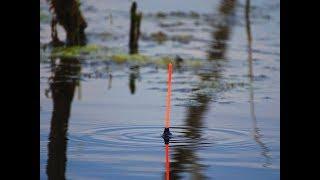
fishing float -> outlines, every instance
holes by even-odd
[[[169,63],[168,66],[168,71],[167,88],[166,105],[165,122],[165,126],[164,131],[162,136],[165,141],[169,141],[172,135],[169,128],[170,128],[170,120],[171,102],[171,89],[172,71],[172,63]]]
[[[169,128],[170,128],[170,121],[171,103],[171,90],[172,72],[172,63],[169,63],[168,66],[168,70],[167,89],[166,103],[165,122],[165,126],[164,131],[162,135],[163,140],[164,138],[165,148],[165,169],[166,173],[165,174],[165,178],[166,180],[170,180],[170,166],[169,147],[169,142],[172,135]]]

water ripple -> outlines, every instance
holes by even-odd
[[[69,139],[71,141],[78,141],[94,145],[97,145],[109,147],[140,148],[156,147],[160,147],[164,146],[162,136],[163,127],[157,126],[132,126],[130,127],[106,127],[95,129],[91,129],[81,133],[82,134],[78,136],[70,134]],[[250,137],[248,132],[229,129],[209,128],[192,128],[184,126],[177,127],[171,127],[170,129],[174,137],[170,141],[170,146],[192,146],[198,148],[209,147],[213,145],[218,146],[222,145],[233,146],[237,146],[240,144],[246,144],[246,143]]]

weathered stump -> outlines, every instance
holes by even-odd
[[[57,33],[55,27],[56,22],[58,23],[65,29],[66,33],[66,44],[69,45],[84,45],[86,40],[85,33],[84,31],[87,26],[87,24],[81,12],[79,7],[80,5],[78,1],[76,0],[52,0],[50,1],[51,5],[50,9],[52,9],[56,17],[56,21],[55,19],[53,19],[52,24],[52,32],[53,42],[57,40]]]
[[[138,53],[138,44],[140,33],[140,26],[142,17],[142,13],[141,12],[137,13],[137,3],[135,2],[133,2],[131,8],[131,13],[130,32],[129,44],[130,54],[134,54]]]
[[[52,39],[50,43],[53,47],[56,47],[64,45],[65,44],[61,41],[60,40],[58,36],[57,25],[58,23],[56,17],[54,16],[51,20],[51,39]]]

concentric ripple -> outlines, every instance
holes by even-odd
[[[105,146],[108,147],[129,147],[127,148],[139,147],[143,148],[150,147],[160,147],[164,145],[164,142],[161,136],[163,131],[163,127],[157,126],[132,126],[128,127],[113,127],[93,129],[87,130],[89,131],[82,132],[80,136],[72,135],[68,136],[70,141],[80,141],[86,143]],[[170,140],[170,146],[194,146],[198,148],[207,147],[214,145],[228,145],[235,146],[245,143],[248,139],[250,137],[247,132],[228,129],[224,129],[212,128],[213,129],[205,128],[197,128],[182,126],[177,127],[171,127],[170,130],[173,136]]]

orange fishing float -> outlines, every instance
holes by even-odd
[[[171,89],[172,71],[172,65],[170,62],[168,65],[168,72],[167,89],[166,104],[165,123],[165,128],[162,136],[164,140],[165,144],[165,159],[166,165],[165,163],[166,175],[166,180],[169,180],[170,178],[170,170],[169,151],[169,142],[172,134],[171,134],[169,130],[170,126],[170,119],[171,101]]]
[[[171,102],[171,87],[172,71],[172,65],[170,62],[168,65],[168,75],[167,88],[168,86],[167,90],[166,107],[165,123],[165,127],[168,128],[170,127],[170,118]]]
[[[171,134],[169,129],[170,127],[170,119],[171,101],[171,88],[172,70],[172,63],[169,63],[168,66],[168,73],[167,88],[166,105],[165,122],[165,126],[164,131],[162,137],[164,138],[165,142],[169,142],[169,138],[170,139],[172,134]]]
[[[165,122],[165,128],[162,136],[166,142],[167,141],[170,139],[171,134],[169,130],[170,126],[170,119],[171,101],[171,88],[172,70],[172,65],[170,62],[168,65],[168,73],[167,88],[166,105]]]

